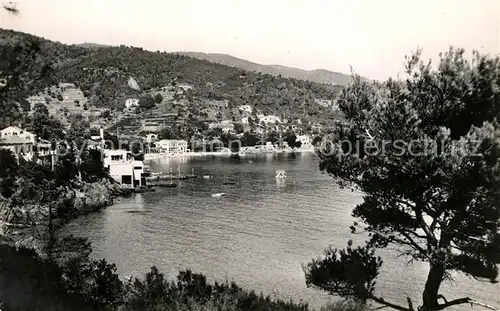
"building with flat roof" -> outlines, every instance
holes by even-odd
[[[104,149],[104,166],[108,171],[109,175],[117,182],[122,185],[132,187],[142,186],[145,185],[144,172],[144,165],[142,161],[135,160],[130,151],[122,150],[114,150]]]
[[[155,143],[157,151],[161,152],[170,153],[174,153],[179,154],[184,153],[188,151],[188,142],[184,140],[160,140]]]

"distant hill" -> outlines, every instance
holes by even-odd
[[[334,85],[347,86],[351,80],[351,76],[346,74],[320,69],[308,71],[296,68],[278,65],[264,65],[255,63],[225,54],[212,53],[190,52],[180,52],[180,54],[221,64],[242,69],[276,76],[280,75],[287,78],[292,78],[304,80],[307,80],[318,83]]]
[[[215,53],[189,52],[178,52],[178,54],[195,58],[202,60],[206,60],[211,62],[241,69],[276,76],[280,75],[286,78],[292,78],[324,84],[344,86],[347,86],[351,80],[351,75],[321,69],[311,70],[307,70],[279,65],[265,65],[259,64],[232,56],[227,54]],[[111,46],[101,44],[84,42],[75,46],[86,48],[106,48]]]

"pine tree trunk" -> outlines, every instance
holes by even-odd
[[[430,268],[424,290],[423,295],[423,302],[422,311],[434,311],[438,310],[438,299],[439,289],[444,277],[445,272],[445,268],[443,263],[439,262],[437,263],[431,263]]]

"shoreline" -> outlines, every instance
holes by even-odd
[[[243,156],[248,155],[271,154],[279,154],[302,153],[315,153],[314,149],[285,150],[281,150],[263,151],[258,151],[254,149],[246,152],[233,152],[227,151],[205,152],[196,152],[174,153],[169,154],[165,153],[150,153],[144,155],[144,162],[148,162],[154,160],[169,158],[199,157],[208,156],[227,156],[236,155]],[[248,148],[253,148],[252,146]]]
[[[27,202],[21,206],[17,206],[9,207],[10,203],[10,199],[2,199],[0,202],[0,244],[5,244],[34,250],[39,255],[42,257],[46,254],[44,249],[49,240],[49,222],[53,228],[52,234],[56,234],[67,223],[79,217],[98,212],[115,204],[115,199],[125,198],[134,194],[135,189],[124,188],[108,179],[104,177],[102,180],[91,183],[82,184],[81,188],[64,187],[62,197],[55,201],[50,203]],[[46,212],[51,204],[59,205],[64,204],[70,208],[61,216],[57,211],[56,205],[51,220]],[[26,215],[31,216],[26,219]]]

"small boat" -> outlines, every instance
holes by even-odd
[[[204,175],[203,178],[205,179],[209,179],[212,177],[209,175]]]
[[[173,182],[169,183],[161,184],[158,186],[168,188],[173,188],[177,187],[177,184],[175,183],[171,183]]]
[[[212,197],[220,197],[225,195],[225,193],[216,193],[212,194]]]

